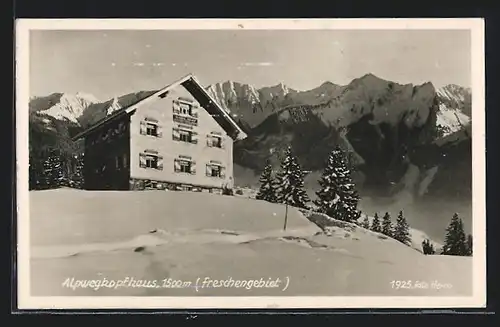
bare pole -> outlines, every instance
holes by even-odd
[[[288,207],[288,202],[285,202],[285,213],[284,226],[283,230],[286,231],[287,223]]]

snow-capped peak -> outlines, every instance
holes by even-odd
[[[457,85],[453,84],[450,84],[445,86],[438,89],[437,92],[439,96],[452,100],[465,101],[465,97],[466,93],[470,93],[467,89]]]
[[[109,115],[118,110],[122,108],[120,102],[119,104],[119,99],[116,97],[114,97],[111,104],[110,105],[107,109],[107,115]]]
[[[242,86],[242,90],[246,98],[253,104],[253,103],[257,103],[259,100],[259,96],[257,92],[253,86],[245,84],[245,85]]]
[[[62,94],[57,103],[47,109],[40,112],[40,113],[51,116],[57,119],[66,119],[75,123],[78,123],[78,119],[83,113],[86,108],[95,103],[99,103],[98,99],[92,95],[85,93],[79,92],[75,94],[70,94],[66,93]]]
[[[287,86],[282,83],[279,83],[279,87],[280,87],[283,94],[284,95],[288,94],[289,92],[289,90]]]
[[[81,92],[77,92],[75,95],[77,98],[84,99],[89,102],[92,103],[97,103],[101,102],[100,100],[93,95],[89,93]]]
[[[471,95],[469,90],[463,87],[454,84],[450,84],[438,89],[437,93],[439,101],[439,109],[437,113],[437,119],[436,124],[441,130],[444,137],[460,130],[470,124],[471,120],[470,116],[466,114],[470,112],[469,104]]]
[[[449,108],[444,104],[440,104],[438,109],[437,116],[436,124],[442,131],[444,137],[458,131],[471,123],[471,119],[459,110],[454,108]]]
[[[226,109],[230,103],[235,104],[242,101],[254,104],[259,102],[259,94],[255,87],[248,84],[243,84],[229,80],[222,83],[218,83],[210,85],[207,89],[208,93],[224,108]]]
[[[216,83],[218,84],[214,84],[210,85],[207,89],[207,92],[212,96],[217,103],[225,109],[227,110],[227,106],[224,92],[222,88],[222,84],[220,83]]]
[[[229,88],[230,96],[236,98],[237,96],[236,89],[235,91],[235,86],[233,81],[228,81],[227,83],[229,84]]]

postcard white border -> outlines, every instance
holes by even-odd
[[[459,18],[457,19],[195,19],[196,23],[191,19],[21,19],[16,21],[16,89],[17,195],[18,260],[17,264],[18,290],[18,309],[116,309],[125,308],[148,309],[196,309],[207,308],[230,309],[257,308],[450,308],[486,307],[486,248],[485,147],[485,78],[484,55],[484,20],[480,18]],[[158,30],[255,29],[280,29],[284,30],[325,29],[363,30],[367,29],[392,30],[403,29],[436,30],[459,29],[471,31],[472,114],[473,188],[473,239],[474,243],[473,270],[473,295],[468,297],[304,297],[297,296],[289,297],[55,297],[34,297],[30,295],[30,278],[29,263],[30,251],[28,171],[29,150],[28,144],[29,72],[29,30],[124,30]]]

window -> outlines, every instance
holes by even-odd
[[[146,168],[152,168],[157,169],[158,165],[158,158],[156,156],[148,155],[144,158],[146,158]]]
[[[178,173],[185,173],[194,174],[196,173],[195,162],[188,158],[188,157],[184,157],[182,158],[174,159],[174,171]]]
[[[140,154],[139,163],[141,168],[152,169],[162,170],[163,168],[163,157],[156,154],[146,153],[142,153]]]
[[[156,124],[152,123],[146,123],[146,134],[152,136],[158,136],[158,126]]]
[[[191,133],[190,131],[180,130],[180,140],[184,142],[190,142],[191,140]]]
[[[211,169],[211,177],[220,177],[221,175],[221,171],[220,166],[212,166]]]
[[[180,113],[186,115],[192,115],[192,105],[180,102]]]
[[[162,131],[161,127],[156,120],[149,118],[145,118],[144,120],[140,122],[140,133],[141,135],[145,135],[157,137],[162,137]]]
[[[223,148],[222,136],[221,135],[213,134],[214,133],[207,135],[207,145],[208,147],[212,147]]]
[[[225,179],[225,167],[220,164],[219,162],[215,161],[211,161],[210,163],[206,165],[206,176],[209,177],[221,178]]]
[[[185,142],[190,143],[197,144],[198,140],[197,133],[193,131],[185,129],[175,128],[173,128],[173,132],[172,134],[173,140]]]
[[[178,114],[186,116],[190,116],[194,118],[197,118],[197,111],[198,107],[191,99],[183,98],[182,97],[178,99],[173,101],[173,112],[174,114]]]

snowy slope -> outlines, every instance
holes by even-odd
[[[439,253],[439,252],[443,245],[439,242],[435,240],[434,240],[428,235],[424,232],[410,227],[411,243],[411,247],[420,252],[422,252],[422,242],[427,239],[430,241],[437,253]],[[368,218],[371,225],[373,218],[373,216],[368,216]],[[393,225],[394,225],[396,221],[395,217],[392,217],[392,221]],[[379,216],[380,222],[384,214],[380,215]],[[360,220],[364,219],[364,215]]]
[[[454,258],[442,256],[425,256],[407,246],[360,228],[339,227],[327,236],[296,210],[290,207],[287,231],[282,231],[283,206],[259,201],[211,194],[175,192],[91,192],[68,190],[30,192],[31,224],[31,282],[33,295],[152,295],[175,296],[213,295],[240,296],[260,295],[279,296],[308,295],[357,295],[361,296],[392,295],[422,295],[433,296],[470,294],[472,262],[469,258]],[[142,280],[159,281],[168,278],[190,282],[186,287],[174,289],[158,287],[75,289],[60,287],[69,276],[79,279],[122,279],[126,277]],[[221,288],[194,289],[196,278],[206,279],[281,279],[281,288]],[[452,285],[443,289],[392,289],[390,282],[395,279],[431,282],[436,280]],[[197,206],[170,205],[195,201]]]
[[[437,113],[437,118],[436,125],[441,129],[443,138],[458,131],[463,129],[471,123],[471,95],[470,90],[456,85],[450,84],[437,90],[437,94],[439,102],[439,109]]]
[[[457,109],[451,109],[447,107],[443,104],[440,104],[439,110],[437,113],[437,118],[436,125],[442,129],[442,136],[447,136],[456,132],[462,129],[466,126],[470,124],[471,121],[469,117]]]
[[[454,84],[449,84],[437,90],[437,92],[440,101],[446,103],[447,107],[452,108],[458,109],[468,116],[471,116],[471,89],[467,88]]]
[[[333,233],[340,228],[343,231],[347,231],[350,233],[349,237],[352,237],[357,234],[369,234],[376,238],[389,240],[390,242],[394,242],[395,240],[387,237],[381,233],[379,233],[364,229],[357,224],[338,221],[324,214],[317,213],[312,211],[303,211],[305,215],[313,221],[317,221],[320,226],[326,224],[327,233]],[[434,246],[437,252],[442,248],[442,244],[432,238],[424,232],[410,227],[411,243],[410,247],[422,253],[422,242],[428,239]],[[367,217],[371,226],[374,216],[363,214],[358,221],[359,225]],[[379,213],[379,220],[382,221],[383,213]],[[393,227],[395,224],[395,218],[391,216]]]

